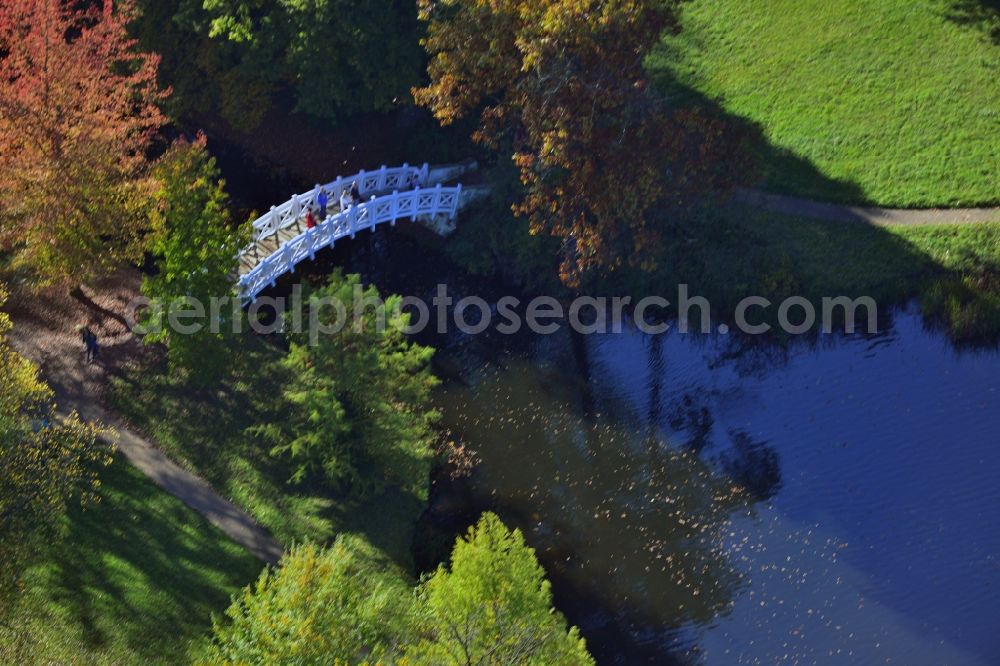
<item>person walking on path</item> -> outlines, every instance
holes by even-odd
[[[319,207],[319,218],[321,222],[326,219],[327,215],[328,195],[321,187],[319,193],[317,196],[317,203]]]
[[[99,357],[100,350],[96,335],[87,326],[79,325],[75,329],[81,334],[81,340],[85,347],[85,353],[86,361],[89,365]]]
[[[100,354],[100,346],[96,334],[91,333],[91,348],[92,360],[97,360]]]

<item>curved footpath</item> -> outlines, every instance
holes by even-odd
[[[53,389],[61,413],[75,411],[85,420],[105,424],[108,437],[128,461],[159,487],[179,499],[255,556],[271,565],[277,563],[282,554],[282,546],[247,513],[222,496],[206,481],[169,458],[149,439],[130,428],[102,406],[101,395],[110,375],[118,374],[123,366],[141,358],[145,351],[141,342],[129,330],[124,319],[129,301],[138,293],[141,277],[135,269],[125,269],[72,296],[63,289],[53,288],[34,294],[27,291],[13,292],[6,308],[15,324],[9,338],[18,351],[39,365],[44,378]],[[82,343],[73,327],[80,323],[88,324],[101,342],[101,361],[91,364],[84,363]]]
[[[856,206],[824,202],[786,195],[764,192],[759,190],[739,189],[734,196],[734,201],[777,213],[836,222],[860,222],[879,226],[906,225],[966,224],[1000,221],[1000,207],[986,208],[920,209],[902,209]]]
[[[78,412],[82,420],[103,423],[108,433],[108,439],[113,442],[130,463],[162,489],[179,499],[259,559],[269,564],[277,564],[282,555],[282,546],[248,514],[218,494],[209,483],[175,463],[147,439],[123,426],[102,408],[92,403],[80,403],[63,397],[60,407]]]

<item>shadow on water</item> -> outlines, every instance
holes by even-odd
[[[446,557],[454,540],[483,510],[493,510],[524,531],[550,575],[558,607],[583,631],[600,663],[667,663],[686,660],[699,652],[696,628],[724,617],[745,589],[739,559],[726,547],[727,526],[755,514],[756,506],[781,496],[785,483],[784,452],[767,436],[719,419],[712,399],[697,387],[681,392],[664,384],[670,373],[664,336],[653,336],[615,361],[636,363],[647,390],[636,406],[617,389],[614,370],[594,355],[587,340],[569,335],[555,346],[557,372],[545,369],[548,355],[537,356],[538,339],[530,335],[508,337],[486,334],[470,338],[459,335],[425,336],[420,341],[442,350],[434,362],[437,373],[446,379],[440,405],[453,436],[479,452],[482,463],[471,479],[436,479],[431,502],[413,542],[418,569],[432,568]],[[455,299],[477,293],[490,302],[517,289],[486,278],[473,278],[441,255],[442,242],[415,225],[363,234],[322,254],[280,282],[273,294],[286,294],[297,281],[321,281],[335,267],[359,273],[383,292],[430,296],[437,283],[446,283]],[[705,349],[709,370],[760,381],[779,374],[795,355],[787,340],[766,337],[732,338]],[[866,270],[884,272],[886,264],[900,267],[895,277],[908,279],[921,260],[907,244],[878,228],[850,225],[852,262]],[[823,288],[825,276],[797,277],[798,266],[791,260],[778,266],[785,278],[766,276],[772,297],[805,286]],[[691,251],[680,264],[694,291],[711,296],[712,272]],[[729,268],[742,264],[737,257],[755,249],[730,226],[718,246],[735,254]],[[891,340],[893,313],[883,308],[877,335],[855,337],[876,347]],[[798,232],[834,242],[843,225],[803,222]],[[835,349],[841,342],[824,336],[796,341],[796,349]],[[882,289],[889,300],[908,297],[888,284]],[[748,282],[755,276],[729,272],[725,275]],[[841,281],[836,264],[829,273]],[[863,285],[866,275],[847,287]]]
[[[423,534],[446,533],[435,542],[448,543],[448,529],[461,531],[472,517],[485,509],[498,512],[507,522],[522,529],[538,553],[553,584],[558,606],[583,631],[600,663],[662,663],[684,639],[675,630],[689,622],[706,622],[728,605],[741,581],[721,547],[721,534],[731,512],[745,510],[747,498],[691,455],[674,450],[657,439],[638,439],[603,416],[586,417],[579,410],[584,396],[569,388],[573,382],[550,383],[532,367],[514,359],[500,371],[486,370],[470,388],[453,386],[442,390],[440,404],[448,424],[466,441],[474,442],[483,462],[472,478],[438,488],[423,525]],[[423,566],[432,566],[441,554],[428,553]],[[530,465],[524,458],[531,451]]]

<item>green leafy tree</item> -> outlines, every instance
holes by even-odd
[[[358,304],[380,302],[375,287],[363,288],[357,275],[344,276],[338,272],[332,275],[327,286],[316,291],[310,299],[308,317],[318,325],[304,326],[305,332],[289,332],[290,350],[283,362],[290,376],[283,392],[284,403],[271,422],[250,429],[273,444],[272,453],[289,457],[294,466],[293,481],[300,481],[317,472],[333,485],[362,495],[393,486],[426,499],[429,470],[435,436],[432,427],[439,415],[429,407],[430,393],[437,381],[428,367],[434,350],[410,342],[404,332],[410,318],[400,311],[401,297],[393,296],[384,301],[384,323],[377,307],[367,306],[355,317]],[[320,326],[333,333],[319,335]],[[342,313],[332,304],[344,304]]]
[[[451,570],[442,567],[421,585],[422,621],[421,634],[426,636],[406,651],[406,664],[431,666],[487,664],[492,665],[530,665],[549,666],[594,664],[576,627],[567,629],[565,618],[553,609],[550,585],[541,566],[519,530],[509,530],[495,514],[485,513],[464,539],[457,541],[451,559]]]
[[[268,2],[261,0],[204,0],[203,6],[211,18],[209,35],[241,45],[245,60],[270,81],[291,86],[296,92],[298,109],[319,118],[335,118],[339,115],[388,108],[400,97],[406,97],[410,86],[418,80],[422,58],[418,41],[415,3],[399,0],[283,0]]]
[[[137,0],[137,17],[130,25],[130,29],[144,49],[162,55],[158,72],[161,84],[172,88],[172,95],[160,105],[173,119],[188,119],[196,123],[209,122],[217,115],[234,127],[247,131],[256,127],[271,106],[276,83],[268,78],[268,71],[246,57],[244,45],[231,41],[209,37],[212,17],[202,6],[202,0]]]
[[[375,663],[398,654],[398,645],[408,636],[414,598],[411,590],[396,567],[363,539],[341,535],[327,550],[308,544],[292,548],[283,558],[278,569],[265,571],[255,585],[247,587],[226,612],[227,620],[214,622],[214,641],[206,662],[213,664],[296,664],[302,666],[344,663],[355,664],[365,660]]]
[[[214,622],[214,639],[204,664],[397,664],[401,666],[577,666],[594,664],[576,628],[568,628],[562,615],[553,609],[550,587],[532,549],[526,545],[520,531],[507,529],[496,515],[488,513],[454,547],[450,570],[443,567],[421,584],[415,595],[397,568],[364,539],[342,535],[326,550],[310,544],[293,547],[284,557],[278,569],[264,572],[256,584],[246,588],[226,612],[226,620]]]
[[[0,616],[17,590],[20,572],[40,546],[56,534],[59,521],[69,503],[79,501],[85,503],[96,500],[99,469],[110,463],[112,448],[98,440],[98,428],[82,422],[74,413],[57,423],[47,423],[51,408],[52,390],[38,377],[38,368],[11,348],[6,336],[12,326],[6,314],[0,313],[0,608]],[[0,289],[0,306],[6,298],[5,293]]]
[[[230,358],[227,331],[232,331],[232,318],[240,312],[230,302],[213,310],[211,303],[213,298],[221,299],[233,296],[232,274],[236,272],[239,237],[231,229],[228,211],[228,200],[214,160],[208,156],[203,136],[193,143],[177,142],[160,160],[153,172],[158,184],[150,216],[151,231],[148,241],[149,250],[157,256],[158,274],[143,280],[142,293],[154,303],[144,323],[149,331],[144,338],[146,342],[166,342],[171,368],[187,372],[195,384],[206,385],[223,375]],[[188,333],[171,329],[167,314],[188,309],[197,302],[206,314],[200,322],[199,330]]]

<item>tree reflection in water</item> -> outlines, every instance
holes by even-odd
[[[742,581],[723,547],[731,515],[748,511],[758,492],[750,493],[702,461],[693,449],[664,442],[652,429],[644,433],[622,426],[622,420],[609,414],[583,414],[586,391],[552,367],[548,372],[527,361],[511,361],[504,370],[487,369],[464,385],[453,383],[443,389],[438,399],[447,427],[475,444],[481,463],[470,483],[477,505],[495,510],[524,531],[554,581],[561,609],[590,636],[625,631],[633,641],[664,647],[677,638],[676,630],[689,624],[707,622],[730,605]],[[732,464],[739,467],[743,462],[735,457]],[[654,422],[660,416],[652,406]]]

